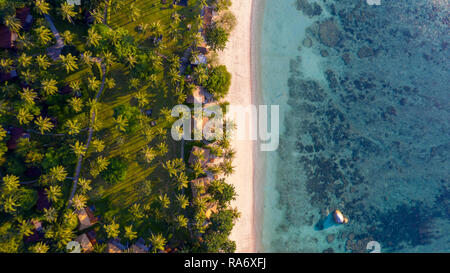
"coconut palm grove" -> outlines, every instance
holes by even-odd
[[[192,107],[194,102],[224,106],[231,76],[226,67],[218,63],[217,52],[224,49],[237,18],[228,10],[231,0],[0,0],[0,252],[17,253],[61,253],[78,251],[85,253],[144,252],[234,252],[236,244],[228,238],[239,212],[229,205],[237,196],[234,187],[225,180],[234,171],[233,158],[235,154],[227,135],[211,141],[203,140],[175,141],[171,135],[171,128],[176,119],[171,114],[174,105],[183,104]]]

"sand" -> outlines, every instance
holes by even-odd
[[[226,99],[232,105],[247,105],[256,103],[255,92],[254,75],[252,75],[252,42],[253,38],[252,31],[255,27],[252,23],[252,16],[257,9],[258,0],[234,0],[231,10],[235,15],[237,19],[237,25],[230,36],[229,42],[226,49],[220,53],[219,57],[222,64],[226,65],[228,70],[232,75],[232,80],[230,90]],[[232,145],[236,152],[236,156],[233,162],[235,169],[234,174],[227,178],[227,182],[234,185],[238,195],[237,199],[233,201],[232,206],[237,208],[242,215],[235,224],[230,239],[235,240],[237,245],[236,252],[241,253],[256,252],[259,238],[257,230],[259,219],[255,216],[254,175],[256,146],[257,142],[249,140],[242,140],[232,139]],[[243,124],[237,124],[237,126],[246,126]]]

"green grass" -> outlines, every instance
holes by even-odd
[[[114,217],[122,227],[131,223],[131,217],[128,211],[132,204],[137,202],[143,198],[135,188],[144,181],[152,181],[152,196],[147,198],[153,199],[167,187],[168,176],[159,163],[181,156],[181,143],[173,141],[170,136],[170,131],[167,131],[167,143],[169,147],[169,153],[163,158],[158,157],[150,164],[143,162],[140,151],[148,144],[155,145],[161,141],[153,140],[150,144],[145,138],[141,131],[125,136],[124,144],[118,145],[117,140],[121,135],[114,127],[113,113],[115,107],[125,104],[135,105],[134,95],[135,91],[130,88],[128,82],[131,77],[123,65],[117,64],[112,67],[108,77],[113,78],[118,86],[111,90],[106,89],[100,99],[101,105],[99,109],[98,116],[102,124],[102,129],[93,136],[102,139],[105,143],[106,148],[102,155],[110,158],[120,155],[127,157],[129,164],[125,180],[111,185],[105,182],[100,176],[93,181],[93,190],[91,197],[97,209],[97,214],[110,219]],[[171,15],[175,11],[186,16],[185,21],[193,20],[193,13],[190,8],[178,7],[174,9],[164,8],[169,5],[161,5],[159,0],[149,1],[137,0],[137,5],[142,11],[140,19],[135,22],[131,22],[126,9],[111,14],[107,24],[113,28],[121,27],[126,29],[134,36],[137,41],[145,41],[148,37],[136,32],[136,28],[140,22],[151,23],[159,20],[164,29],[171,21]],[[175,102],[175,98],[163,92],[164,76],[162,72],[158,77],[159,86],[150,90],[153,97],[152,101],[145,109],[153,109],[153,118],[158,118],[159,110],[165,107],[171,109]],[[150,221],[143,225],[139,225],[140,232],[146,232],[150,229],[158,231],[164,228]],[[88,177],[90,156],[84,160],[81,177]],[[173,51],[173,45],[168,45],[165,51]],[[126,1],[128,6],[132,1]]]

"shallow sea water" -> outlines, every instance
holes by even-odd
[[[260,55],[262,96],[265,104],[280,104],[281,124],[280,148],[275,152],[267,153],[267,177],[264,190],[264,217],[262,233],[264,251],[277,252],[367,252],[367,243],[374,240],[380,243],[382,252],[450,252],[450,65],[450,2],[446,0],[382,0],[379,6],[369,5],[363,0],[266,0],[261,31]],[[340,210],[351,220],[348,224],[318,230],[315,226],[336,208]]]

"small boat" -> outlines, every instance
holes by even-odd
[[[338,210],[335,210],[333,214],[334,219],[337,224],[344,224],[348,223],[348,218],[344,216],[342,212]]]

